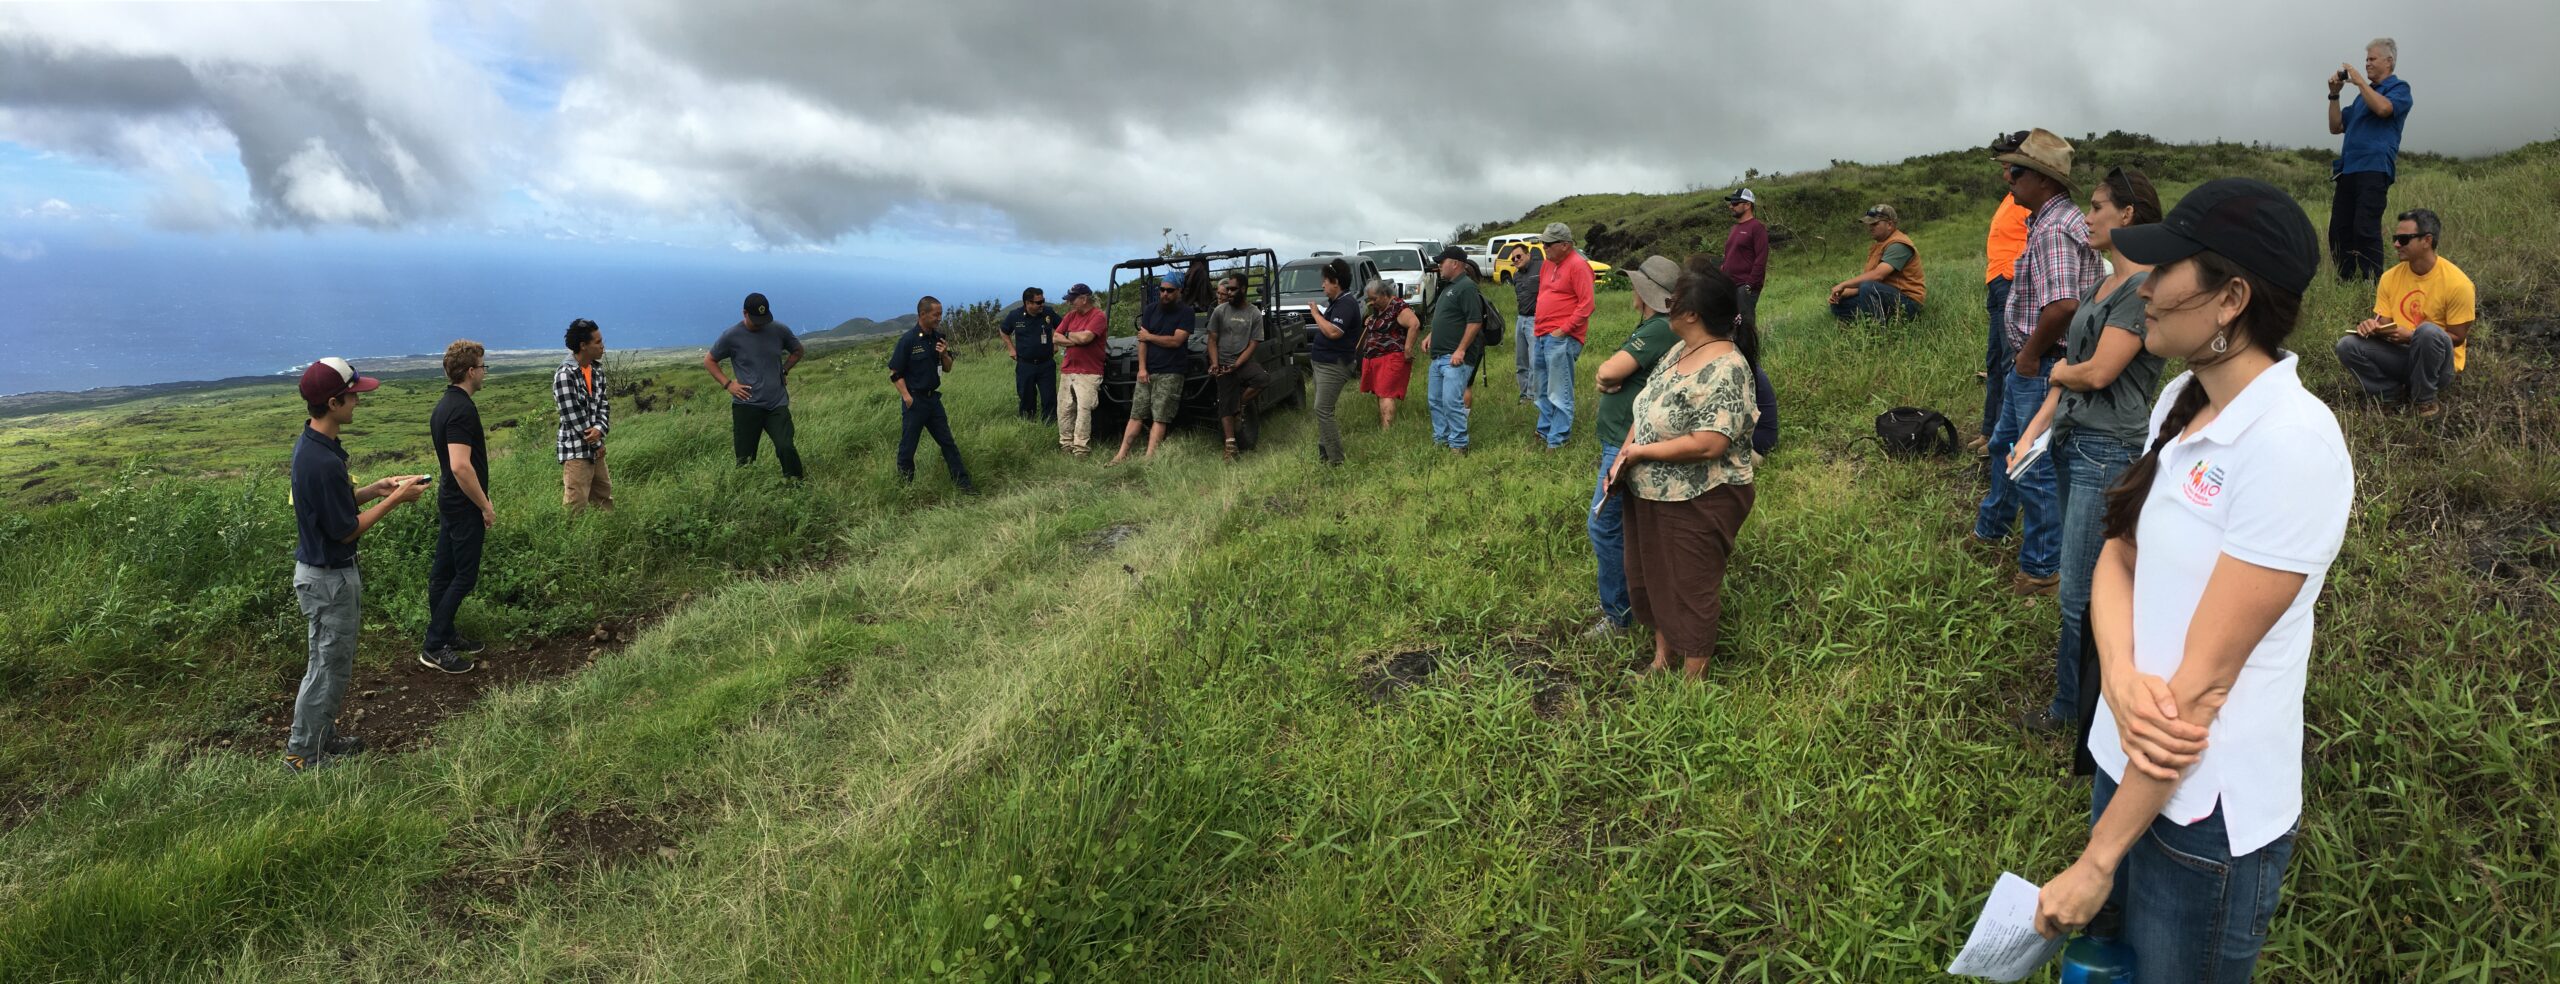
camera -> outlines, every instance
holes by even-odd
[[[2333,75],[2332,84],[2342,85],[2347,81],[2348,73],[2342,69]]]

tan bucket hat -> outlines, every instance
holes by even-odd
[[[1668,312],[1672,292],[1682,273],[1680,265],[1660,255],[1651,255],[1627,274],[1631,288],[1650,311]]]
[[[2058,182],[2069,192],[2077,187],[2071,176],[2074,150],[2068,141],[2046,130],[2040,128],[2030,131],[2024,142],[2014,151],[1997,155],[1995,161],[2018,166],[2034,171]]]

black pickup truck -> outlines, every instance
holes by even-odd
[[[1263,311],[1265,330],[1253,358],[1269,375],[1269,381],[1245,412],[1240,442],[1249,446],[1258,435],[1258,416],[1281,405],[1304,405],[1309,379],[1303,332],[1281,330],[1276,255],[1269,249],[1237,249],[1155,258],[1133,259],[1114,265],[1103,298],[1110,335],[1101,390],[1102,404],[1094,428],[1095,440],[1115,442],[1127,419],[1136,383],[1139,344],[1135,337],[1140,310],[1156,295],[1156,284],[1167,271],[1180,271],[1195,281],[1205,272],[1210,285],[1187,285],[1186,297],[1214,296],[1213,285],[1232,271],[1245,274],[1247,300]],[[1177,423],[1217,427],[1215,380],[1208,374],[1207,323],[1210,309],[1193,302],[1198,325],[1188,340],[1183,404]]]

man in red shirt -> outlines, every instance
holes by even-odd
[[[1100,401],[1100,385],[1106,359],[1107,322],[1104,313],[1097,307],[1091,287],[1078,282],[1066,292],[1068,310],[1054,329],[1054,344],[1065,350],[1060,372],[1063,385],[1058,407],[1059,442],[1062,449],[1081,459],[1090,454],[1089,441],[1093,414]]]
[[[1541,236],[1545,252],[1534,324],[1534,349],[1531,365],[1538,409],[1537,433],[1551,452],[1565,444],[1573,428],[1576,364],[1587,335],[1588,322],[1594,308],[1593,277],[1588,261],[1575,250],[1570,228],[1562,222],[1548,223]]]

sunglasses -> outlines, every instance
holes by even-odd
[[[2423,238],[2423,234],[2396,234],[2391,237],[2396,246],[2406,246],[2416,239]]]

